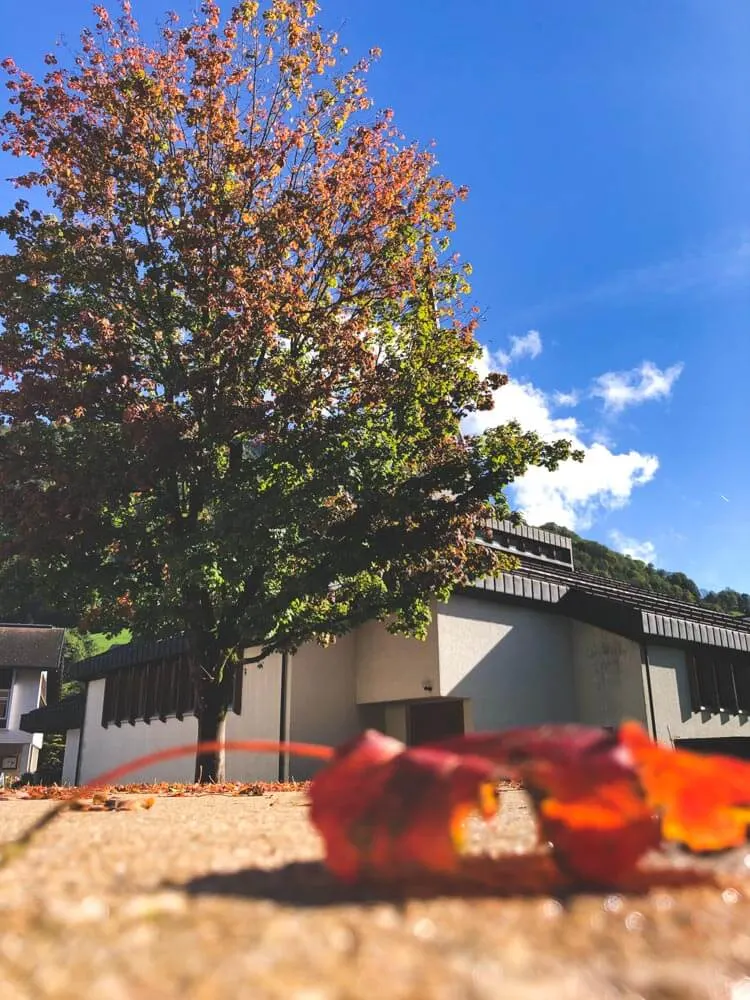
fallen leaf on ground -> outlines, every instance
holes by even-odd
[[[312,819],[326,843],[326,864],[337,876],[350,882],[364,875],[388,877],[412,870],[448,873],[457,871],[465,817],[476,810],[486,818],[496,813],[498,804],[493,785],[497,767],[488,760],[419,748],[407,749],[399,742],[372,730],[338,749],[334,759],[313,781],[310,793]]]
[[[695,852],[711,852],[739,846],[746,842],[750,817],[750,764],[741,760],[719,755],[702,755],[679,750],[672,750],[652,741],[640,727],[633,723],[623,723],[619,738],[632,756],[649,805],[661,815],[661,833],[664,840],[678,842]]]
[[[135,811],[152,809],[157,799],[153,796],[146,798],[120,798],[100,792],[95,792],[91,799],[81,798],[71,801],[70,808],[74,811],[83,811],[87,812],[98,811]]]
[[[560,872],[579,883],[618,886],[632,881],[642,857],[665,841],[678,841],[695,851],[717,851],[746,842],[750,816],[750,764],[724,757],[709,758],[656,745],[636,723],[625,723],[616,734],[596,727],[554,725],[468,735],[412,749],[371,730],[339,750],[332,762],[318,774],[311,786],[312,819],[325,840],[328,868],[349,881],[365,875],[387,878],[414,867],[437,873],[459,872],[462,824],[472,811],[487,819],[496,812],[497,798],[487,791],[501,778],[520,781],[534,803],[542,841],[548,841]],[[491,865],[480,868],[488,879]]]

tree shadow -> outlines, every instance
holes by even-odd
[[[576,896],[616,892],[629,895],[641,895],[658,888],[669,889],[717,885],[712,872],[670,868],[644,869],[634,873],[627,880],[608,887],[574,883],[562,876],[549,855],[537,853],[496,858],[464,858],[460,872],[452,876],[405,875],[392,881],[362,882],[352,885],[339,881],[319,862],[296,862],[272,869],[250,868],[231,873],[211,874],[168,886],[196,896],[213,895],[272,901],[302,908],[431,899],[448,897],[467,898],[553,897],[563,900]]]

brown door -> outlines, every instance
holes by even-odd
[[[417,702],[408,706],[408,736],[410,745],[418,745],[464,734],[464,711],[463,700],[445,700]]]

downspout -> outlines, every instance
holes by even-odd
[[[280,700],[279,737],[280,743],[286,743],[290,740],[291,718],[291,685],[292,679],[291,654],[285,651],[281,655]],[[278,759],[278,781],[283,782],[289,782],[290,755],[288,751],[280,751]]]
[[[80,782],[80,776],[82,761],[82,757],[87,708],[89,687],[89,682],[86,682],[84,696],[83,712],[79,734],[74,782],[74,786],[78,786]]]
[[[653,740],[657,740],[657,732],[655,712],[649,658],[646,644],[641,644],[642,663],[645,670],[647,698],[648,702],[649,722],[650,734]]]

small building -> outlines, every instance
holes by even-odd
[[[41,625],[4,624],[0,626],[0,772],[7,777],[15,777],[27,772],[35,771],[43,737],[41,730],[27,731],[23,726],[22,719],[25,714],[46,704],[48,679],[52,672],[59,673],[63,652],[65,629]]]
[[[518,556],[518,570],[474,583],[436,607],[426,642],[390,635],[381,623],[369,622],[326,648],[310,643],[293,655],[277,654],[252,664],[253,648],[237,673],[232,707],[227,724],[227,739],[287,739],[336,745],[371,726],[413,745],[465,732],[550,723],[576,722],[611,727],[628,718],[640,721],[655,738],[668,744],[750,756],[750,622],[575,571],[570,539],[547,531],[500,522],[480,540]],[[181,637],[154,642],[133,642],[75,664],[72,673],[87,685],[85,698],[70,713],[64,772],[66,782],[87,782],[103,771],[154,750],[196,742],[187,645]],[[227,766],[229,780],[305,779],[317,765],[305,759],[231,754]],[[133,774],[132,780],[192,780],[193,760],[188,756]]]

